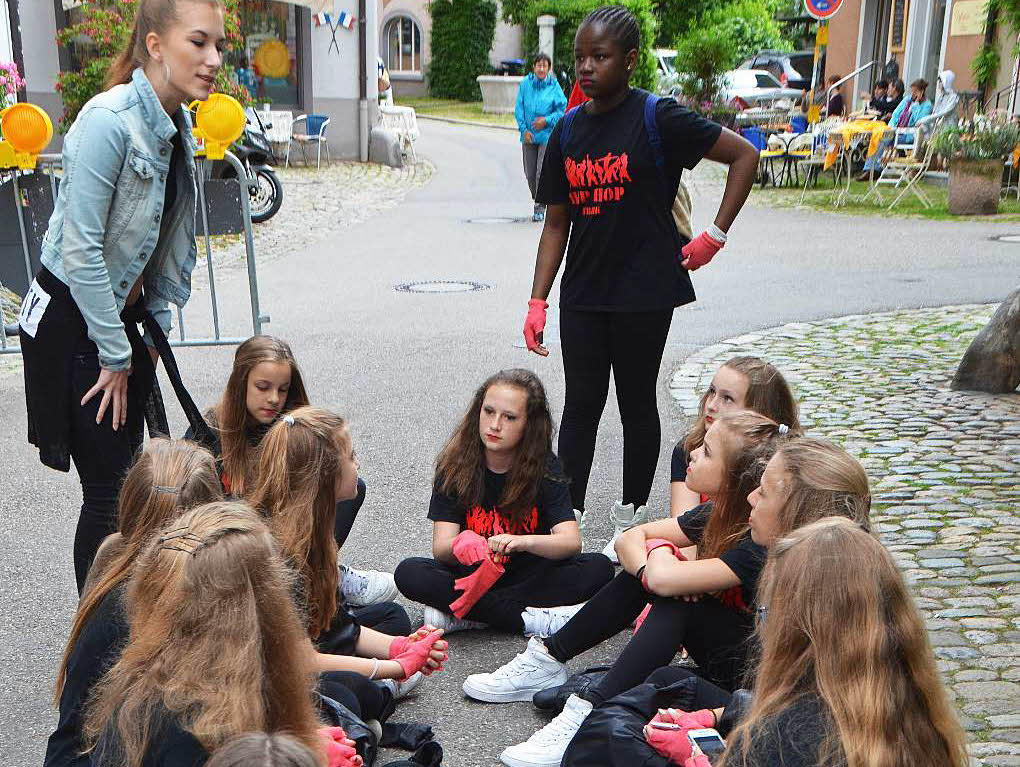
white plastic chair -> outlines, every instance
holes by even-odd
[[[397,137],[401,147],[402,152],[408,154],[412,161],[416,163],[416,156],[414,145],[420,134],[417,124],[415,111],[412,107],[400,106],[380,105],[380,126],[392,131]]]
[[[305,149],[306,145],[315,144],[317,148],[317,169],[321,168],[321,158],[323,146],[325,149],[328,166],[331,161],[328,142],[326,140],[326,130],[331,120],[326,115],[312,114],[305,114],[295,117],[293,121],[291,138],[288,144],[285,167],[289,167],[290,154],[293,143],[297,142],[300,147],[305,165],[309,164]],[[305,121],[306,133],[293,132],[300,121]]]

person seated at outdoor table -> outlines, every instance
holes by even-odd
[[[839,89],[837,87],[832,93],[828,100],[825,111],[825,116],[830,117],[844,117],[846,113],[846,108],[843,97]],[[827,80],[827,89],[832,87],[841,80],[841,75],[832,75]]]
[[[889,123],[890,127],[898,129],[917,127],[918,123],[932,112],[932,103],[926,99],[928,84],[924,79],[920,78],[911,83],[911,94],[909,98],[901,102],[893,113]],[[895,134],[890,134],[882,139],[876,152],[866,160],[861,173],[856,178],[860,181],[866,180],[874,174],[880,173],[883,167],[883,157],[892,146],[895,140]],[[910,135],[902,135],[899,144],[911,144],[915,139]]]
[[[881,111],[881,120],[887,123],[890,121],[893,113],[902,101],[905,91],[905,87],[904,82],[900,79],[895,79],[890,82],[884,101],[884,105]]]
[[[941,125],[957,125],[957,112],[959,104],[959,97],[953,87],[955,79],[955,73],[950,70],[946,70],[939,74],[936,86],[936,97],[931,113],[917,121],[916,127],[930,134],[933,130],[937,122],[941,121]]]
[[[874,85],[870,95],[866,92],[861,93],[862,100],[868,99],[867,111],[876,113],[881,115],[885,112],[886,98],[889,87],[888,81],[884,80],[877,80]]]

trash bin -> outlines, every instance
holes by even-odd
[[[500,61],[499,74],[506,76],[522,76],[525,72],[525,61],[522,59],[509,59]]]

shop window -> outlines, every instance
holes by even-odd
[[[297,9],[291,4],[274,0],[242,0],[239,9],[241,26],[242,44],[228,51],[227,58],[237,71],[238,80],[246,87],[257,102],[268,101],[276,105],[299,106],[299,83],[300,61],[297,40]]]
[[[387,22],[384,29],[384,57],[387,67],[391,74],[422,74],[421,55],[421,32],[416,22],[410,16],[397,16]]]

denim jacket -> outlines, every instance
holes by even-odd
[[[68,133],[63,146],[63,175],[42,248],[41,263],[66,285],[86,322],[89,338],[98,346],[100,366],[114,371],[129,368],[132,350],[119,315],[136,280],[142,275],[144,304],[166,333],[170,331],[170,303],[183,307],[190,295],[191,275],[196,259],[195,222],[196,196],[193,141],[189,114],[182,106],[170,120],[141,68],[134,70],[131,81],[93,97],[82,109]],[[172,211],[163,210],[173,135],[180,131],[183,154],[178,163],[177,196]]]

